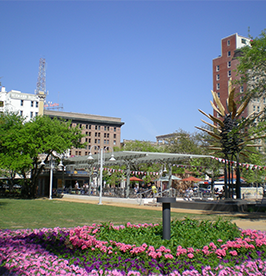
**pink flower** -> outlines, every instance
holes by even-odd
[[[229,253],[233,256],[237,256],[238,255],[237,251],[233,250],[234,251],[229,251]]]
[[[166,254],[163,256],[167,259],[173,259],[174,258],[172,254]],[[193,254],[192,253],[192,255],[193,255]]]
[[[188,258],[192,259],[194,256],[192,253],[190,253],[186,256],[188,256]]]

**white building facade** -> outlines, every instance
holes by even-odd
[[[41,111],[40,113],[40,100],[38,96],[38,95],[26,93],[22,93],[21,91],[12,90],[7,92],[5,88],[6,87],[1,87],[0,96],[0,112],[12,112],[24,117],[27,121],[31,120],[34,117],[43,112]]]

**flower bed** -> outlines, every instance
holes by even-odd
[[[194,220],[186,219],[172,222],[171,227],[172,238],[168,241],[161,239],[162,233],[162,225],[145,224],[141,225],[133,225],[129,223],[123,226],[115,226],[111,224],[96,225],[64,229],[56,228],[52,229],[18,230],[14,231],[8,230],[0,230],[0,265],[14,275],[266,275],[266,233],[253,230],[246,230],[240,231],[235,224],[222,221],[213,222],[205,221],[201,222]]]

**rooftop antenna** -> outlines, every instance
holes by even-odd
[[[35,93],[39,98],[39,115],[43,115],[44,106],[44,102],[46,98],[47,94],[46,87],[46,62],[45,58],[40,58],[39,63],[39,70],[38,75],[37,84],[36,88]]]

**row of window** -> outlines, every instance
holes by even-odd
[[[227,64],[227,68],[231,68],[231,61],[228,61]],[[217,65],[216,68],[216,72],[219,72],[220,70],[220,65]]]
[[[258,102],[259,103],[260,102],[260,98],[256,98],[258,99],[252,99],[253,102]],[[263,104],[266,104],[266,98],[264,96],[263,100]]]
[[[247,42],[247,40],[243,38],[242,37],[241,42],[242,44],[246,44]],[[230,40],[227,40],[227,46],[230,46]]]
[[[24,106],[24,100],[21,100],[20,105],[23,106]],[[35,105],[35,107],[38,108],[39,101],[38,103],[36,100]],[[34,101],[31,101],[31,107],[34,107]]]
[[[30,118],[33,118],[34,114],[34,112],[30,112]],[[20,116],[23,116],[24,115],[22,109],[20,112]],[[38,116],[38,112],[35,112],[35,116]]]
[[[231,70],[230,69],[227,73],[227,76],[230,77],[232,76]],[[216,80],[219,81],[220,80],[220,76],[218,73],[216,76]]]
[[[105,126],[95,125],[94,128],[95,130],[99,130],[110,131],[110,127],[109,126]],[[92,129],[92,125],[90,125],[86,124],[85,127],[85,129]],[[82,124],[78,124],[76,125],[80,128],[82,128],[85,126]],[[116,132],[117,128],[116,130],[116,127],[113,127],[113,131]],[[72,124],[71,125],[72,127]]]
[[[95,132],[95,137],[101,137],[101,133],[99,132]],[[109,138],[110,134],[108,133],[102,133],[104,134],[104,138]],[[84,133],[88,136],[91,136],[92,133],[90,132],[86,132]],[[113,138],[116,138],[116,134],[113,134]]]
[[[244,88],[242,85],[239,89],[239,92],[242,93],[244,92]],[[216,86],[216,90],[220,90],[221,86],[220,88],[220,83],[217,83]],[[218,94],[219,94],[219,93],[218,92]]]
[[[99,139],[95,139],[94,142],[96,144],[100,144],[101,140]],[[87,138],[86,137],[85,142],[91,143],[91,138]],[[104,139],[104,144],[109,144],[109,140]],[[115,141],[114,139],[113,144],[116,145],[116,140]],[[88,148],[89,147],[88,149],[90,149],[91,146],[89,144]]]
[[[76,151],[73,150],[71,151],[70,152],[70,157],[72,155],[81,156],[82,155],[82,151],[74,150]],[[90,151],[89,152],[85,151],[85,155],[89,155]],[[109,147],[105,147],[105,150],[108,151],[109,151]],[[98,150],[100,150],[100,148],[98,145]],[[96,150],[94,153],[95,154],[97,154]],[[89,148],[88,148],[89,150],[91,149]]]

